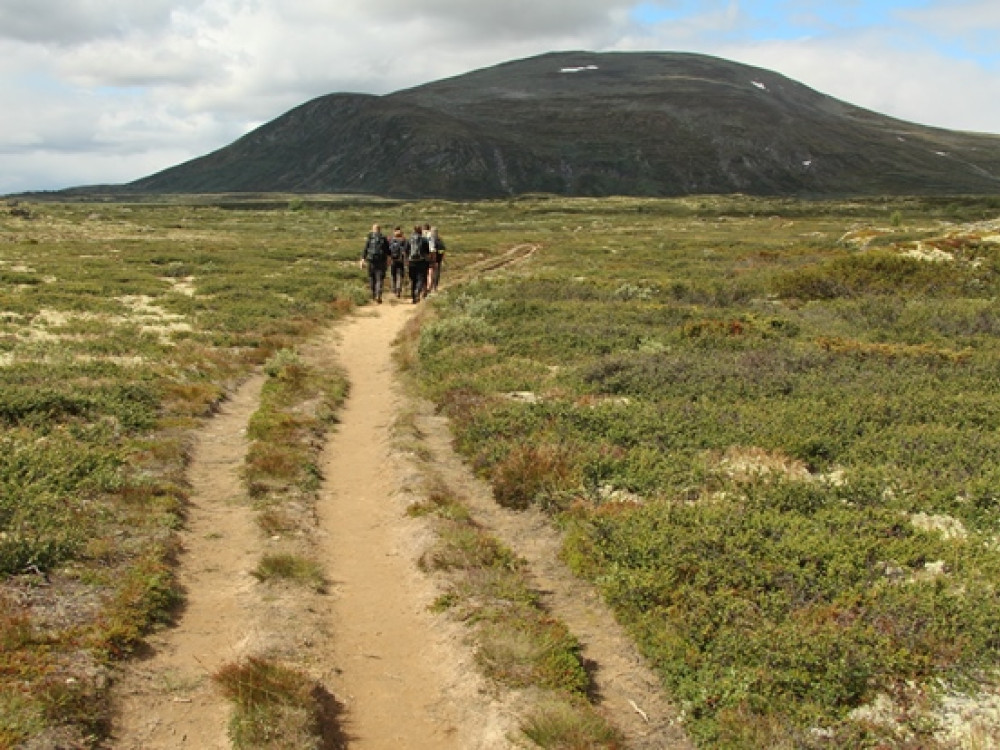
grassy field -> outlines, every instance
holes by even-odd
[[[602,589],[683,708],[688,730],[701,747],[904,747],[997,746],[996,698],[961,721],[970,693],[994,694],[999,638],[1000,391],[998,385],[1000,230],[997,201],[819,203],[705,198],[670,201],[532,201],[492,207],[498,237],[539,245],[532,262],[448,292],[421,333],[418,381],[454,422],[459,446],[493,486],[497,501],[512,507],[541,504],[566,525],[568,562]]]
[[[453,419],[458,444],[507,506],[543,505],[567,528],[566,560],[601,588],[684,710],[687,728],[701,747],[955,747],[960,732],[983,748],[1000,740],[995,726],[954,726],[969,696],[994,689],[1000,628],[998,599],[1000,495],[1000,310],[1000,199],[816,202],[732,198],[564,200],[542,197],[482,203],[401,204],[269,196],[250,202],[30,204],[27,216],[0,215],[0,747],[35,738],[95,744],[105,733],[108,665],[129,655],[152,625],[168,619],[178,596],[172,576],[176,529],[184,517],[187,435],[252,368],[272,363],[367,296],[356,263],[369,224],[436,223],[449,245],[449,266],[406,374]],[[463,268],[524,244],[538,248],[528,261],[447,289]]]
[[[169,619],[179,596],[174,582],[175,530],[183,520],[186,500],[185,468],[191,431],[250,370],[300,342],[320,325],[345,313],[365,296],[353,261],[372,210],[364,205],[308,211],[287,202],[271,210],[228,210],[208,205],[23,204],[0,215],[0,628],[0,747],[17,746],[29,736],[48,746],[83,747],[96,742],[108,731],[106,706],[109,666],[132,652],[151,625]]]

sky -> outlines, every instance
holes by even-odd
[[[703,53],[772,70],[844,101],[905,120],[945,128],[1000,134],[1000,3],[996,0],[0,0],[0,194],[131,181],[223,147],[256,127],[317,96],[340,92],[383,94],[504,62],[552,51],[671,51]]]

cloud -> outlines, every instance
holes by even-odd
[[[160,150],[153,152],[144,152],[124,158],[119,154],[99,152],[76,153],[71,160],[59,152],[45,151],[25,151],[5,156],[3,160],[3,169],[0,173],[0,194],[8,194],[32,190],[49,190],[97,184],[120,184],[142,176],[154,173],[189,158],[185,151]]]
[[[511,0],[505,2],[469,2],[465,0],[427,0],[417,3],[400,0],[351,0],[346,4],[355,14],[367,11],[376,17],[382,17],[404,26],[415,24],[430,26],[429,46],[432,50],[436,33],[450,35],[457,31],[466,33],[465,40],[470,45],[487,44],[498,39],[530,39],[549,38],[554,34],[558,36],[570,36],[599,32],[617,17],[623,17],[635,3],[631,0]]]
[[[225,56],[192,40],[178,37],[147,37],[143,35],[124,40],[100,40],[77,47],[60,56],[54,67],[61,79],[82,87],[126,88],[174,85],[180,86],[199,85],[218,77],[219,68],[229,62]]]
[[[5,0],[0,6],[0,38],[36,43],[53,43],[63,45],[71,45],[95,39],[123,36],[137,30],[152,31],[165,26],[176,8],[194,4],[183,0],[83,0]]]
[[[834,40],[828,43],[796,42],[727,46],[718,50],[722,56],[774,70],[839,99],[881,113],[922,124],[959,130],[1000,131],[1000,82],[994,74],[971,61],[946,58],[931,48],[906,49],[889,47],[875,38],[848,46]]]

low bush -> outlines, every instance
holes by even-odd
[[[979,267],[947,263],[932,263],[892,251],[873,251],[842,256],[817,267],[800,269],[780,277],[775,281],[775,291],[780,297],[810,300],[827,300],[839,297],[859,297],[873,295],[917,294],[934,297],[949,296],[976,297],[990,294],[991,282],[983,283],[991,274],[983,274]]]

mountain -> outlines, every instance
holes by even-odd
[[[650,196],[739,192],[762,195],[835,196],[890,194],[1000,193],[1000,136],[932,128],[887,117],[826,96],[775,72],[696,54],[563,52],[509,62],[383,96],[338,93],[320,97],[291,110],[222,149],[126,185],[128,191],[162,193],[262,192],[361,193],[403,198],[479,199],[535,192],[592,196],[617,195]]]

